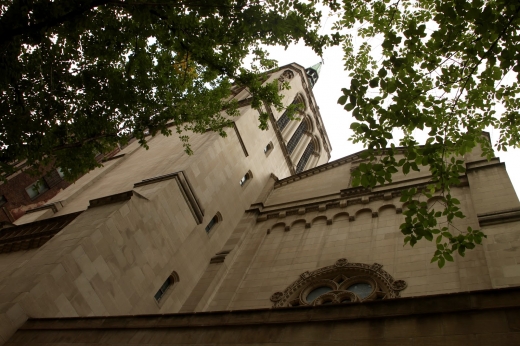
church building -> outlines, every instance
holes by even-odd
[[[285,104],[299,104],[298,121],[267,106],[271,124],[266,132],[259,130],[258,112],[251,108],[247,90],[236,88],[230,90],[240,105],[240,113],[224,139],[214,132],[189,135],[194,155],[186,156],[179,138],[159,135],[149,139],[149,151],[132,142],[98,169],[91,171],[45,204],[26,213],[13,224],[0,229],[0,346],[47,345],[350,345],[519,345],[520,337],[520,203],[503,164],[498,158],[484,161],[478,148],[464,157],[466,171],[452,193],[460,201],[465,217],[454,224],[459,230],[471,226],[488,234],[483,244],[441,269],[430,263],[436,244],[423,240],[413,247],[405,246],[399,227],[404,219],[400,192],[410,187],[424,188],[431,179],[428,171],[395,174],[393,183],[369,189],[352,186],[351,172],[363,161],[358,152],[331,162],[331,145],[312,91],[313,87],[319,88],[320,63],[307,69],[294,62],[271,72],[266,82],[288,82],[291,88],[283,91]],[[441,196],[424,201],[440,210]]]

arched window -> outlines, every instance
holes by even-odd
[[[298,163],[296,169],[296,173],[299,173],[303,171],[312,153],[314,152],[315,148],[314,142],[311,140],[308,145]]]
[[[244,187],[252,178],[253,176],[250,170],[240,179],[239,184],[240,182],[240,186]]]
[[[299,279],[291,284],[284,292],[275,292],[271,297],[274,307],[293,306],[301,306],[350,303],[393,298],[398,297],[401,291],[408,287],[405,281],[395,280],[387,272],[382,269],[382,265],[375,263],[371,265],[360,263],[350,263],[345,259],[340,259],[333,265],[318,269],[312,272],[305,272],[301,274]]]
[[[172,289],[175,283],[179,282],[179,278],[178,274],[174,271],[166,280],[161,286],[157,292],[154,296],[155,300],[158,302],[163,298],[165,294],[168,290]]]
[[[287,149],[289,154],[293,152],[300,140],[305,131],[307,131],[308,127],[307,123],[304,119],[302,121],[289,141],[287,145]]]
[[[209,233],[218,223],[222,221],[222,218],[220,213],[218,211],[213,218],[210,221],[205,228],[206,233],[210,234]]]
[[[264,148],[264,154],[267,156],[269,156],[270,152],[272,151],[274,147],[272,142],[269,142]]]
[[[286,127],[290,120],[288,116],[287,115],[287,111],[285,111],[281,117],[277,120],[277,124],[280,131],[281,132]],[[293,100],[292,105],[301,104],[303,105],[303,103],[300,96],[299,95]]]

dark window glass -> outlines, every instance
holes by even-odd
[[[243,186],[245,183],[249,178],[249,174],[248,173],[242,177],[240,181],[240,186]]]
[[[7,203],[7,201],[4,195],[1,195],[0,198],[0,206],[5,205],[3,204]]]
[[[356,294],[359,298],[363,299],[369,296],[372,291],[373,290],[371,285],[367,283],[357,283],[347,288],[347,290],[352,292]]]
[[[307,123],[304,121],[302,121],[289,141],[287,145],[287,149],[289,154],[291,154],[294,150],[299,142],[303,134],[307,129]]]
[[[210,231],[215,225],[218,221],[218,219],[216,215],[215,217],[213,217],[206,227],[205,229],[208,234]]]
[[[307,295],[306,299],[308,303],[311,303],[317,298],[323,294],[324,294],[333,290],[331,288],[327,286],[322,286],[317,288],[312,291]]]
[[[286,112],[284,112],[282,116],[277,120],[277,124],[280,131],[284,131],[282,130],[286,127],[290,120],[286,114]]]
[[[277,124],[280,131],[284,131],[282,130],[286,127],[290,120],[286,113],[288,112],[284,112],[282,116],[277,120]],[[299,104],[300,102],[296,97],[291,104]]]
[[[155,301],[160,301],[160,300],[171,285],[173,285],[174,281],[172,278],[173,277],[168,277],[168,278],[163,284],[157,292],[154,297],[157,300]]]
[[[303,171],[309,159],[311,154],[314,152],[315,148],[314,143],[311,141],[308,145],[298,163],[296,169],[296,173],[299,173]]]

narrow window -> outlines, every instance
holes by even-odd
[[[179,282],[179,278],[178,274],[174,271],[166,280],[162,285],[154,296],[155,300],[158,302],[162,299],[167,291],[172,288],[175,283]]]
[[[277,120],[277,124],[280,132],[286,127],[290,120],[287,115],[285,111],[282,116]]]
[[[274,147],[273,143],[271,142],[269,142],[264,148],[264,153],[266,156],[270,156],[269,155],[273,149]]]
[[[39,180],[27,187],[25,189],[30,198],[33,199],[37,197],[46,191],[50,189],[49,188],[47,184],[43,179],[39,179]]]
[[[239,184],[240,182],[240,186],[244,187],[248,182],[248,181],[252,179],[252,175],[251,171],[249,171],[240,179]]]
[[[212,228],[219,222],[218,217],[216,214],[210,221],[206,227],[205,229],[208,234]]]
[[[302,121],[289,141],[287,145],[287,149],[289,154],[291,154],[294,150],[299,142],[305,131],[307,131],[307,122],[303,120]]]
[[[286,127],[290,120],[288,116],[287,115],[287,111],[285,111],[281,117],[277,120],[277,124],[280,132]],[[299,97],[296,97],[293,101],[292,104],[294,105],[299,104],[303,103],[302,102]]]
[[[296,173],[299,173],[303,171],[312,153],[314,152],[315,148],[313,141],[311,141],[308,145],[298,163],[296,169]]]
[[[0,198],[0,206],[5,205],[3,204],[7,203],[7,200],[4,195],[1,195]]]

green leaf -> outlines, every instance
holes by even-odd
[[[351,103],[349,103],[345,105],[344,108],[347,111],[352,111],[353,108],[354,110],[355,105]]]

